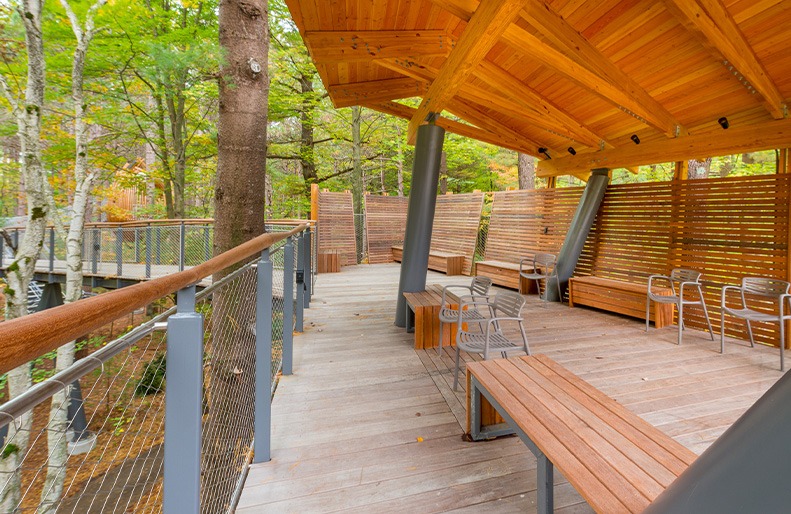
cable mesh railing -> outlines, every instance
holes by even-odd
[[[173,307],[106,345],[90,338],[77,346],[85,358],[0,407],[0,512],[161,512],[163,507],[166,409],[164,392],[172,363],[164,328],[181,313]],[[269,247],[266,260],[253,261],[219,279],[195,296],[195,313],[202,315],[203,332],[200,466],[200,513],[231,512],[235,505],[252,455],[255,422],[256,350],[260,329],[256,299],[261,290],[261,276],[258,269],[262,262],[270,266],[271,308],[271,384],[265,389],[273,395],[284,356],[284,336],[291,337],[296,318],[301,316],[301,307],[294,299],[297,257],[303,249],[304,239],[296,236],[294,245],[282,241]],[[33,364],[47,368],[46,358]],[[60,413],[51,420],[51,410]]]

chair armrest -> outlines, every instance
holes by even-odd
[[[684,288],[687,286],[694,286],[697,288],[696,289],[701,286],[701,283],[697,281],[689,281],[685,282],[681,282],[679,285],[679,300],[683,302],[684,292]],[[701,292],[701,300],[703,300],[702,295],[702,289]]]
[[[655,275],[650,275],[648,278],[648,289],[649,293],[652,283],[655,279],[661,279],[667,281],[672,287],[672,282],[670,277],[668,276],[663,275],[659,274],[653,274]]]
[[[786,317],[784,308],[786,300],[789,300],[789,314],[786,316],[791,316],[791,294],[781,294],[779,297],[779,311],[781,317]]]
[[[738,291],[740,293],[740,297],[742,302],[742,307],[747,306],[745,305],[744,290],[739,286],[728,285],[730,286],[723,286],[721,293],[721,309],[724,310],[726,301],[727,291],[730,290]]]
[[[519,273],[522,274],[523,272],[523,266],[524,262],[531,262],[534,260],[529,258],[528,258],[524,258],[520,260],[519,267]]]
[[[452,288],[461,289],[465,289],[471,293],[472,293],[472,286],[462,285],[448,285],[443,287],[442,294],[441,305],[445,305],[446,303],[446,294],[449,289],[454,289]]]

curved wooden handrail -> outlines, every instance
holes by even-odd
[[[263,234],[190,269],[43,311],[0,323],[0,374],[32,360],[58,347],[160,298],[199,281],[260,252],[277,242],[304,230],[307,226],[303,224],[288,232]]]

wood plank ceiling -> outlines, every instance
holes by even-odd
[[[286,0],[333,103],[338,107],[360,105],[410,120],[409,139],[430,113],[449,112],[463,122],[442,116],[435,122],[450,131],[539,157],[540,176],[584,173],[595,167],[624,167],[753,150],[791,146],[791,120],[787,120],[787,102],[791,95],[791,0],[355,0]],[[417,110],[398,101],[408,97],[423,97]],[[726,116],[730,129],[723,130],[717,120]]]

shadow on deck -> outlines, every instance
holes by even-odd
[[[264,512],[522,512],[535,510],[535,458],[516,437],[480,443],[462,441],[465,425],[465,391],[452,392],[454,348],[438,356],[436,350],[414,350],[412,336],[393,325],[399,265],[350,266],[340,273],[319,275],[311,308],[305,312],[305,334],[295,337],[294,375],[281,379],[273,404],[272,462],[252,466],[237,511],[241,513]],[[712,342],[707,333],[686,330],[682,347],[676,345],[676,326],[645,332],[642,321],[559,304],[545,304],[532,295],[524,312],[532,353],[545,353],[697,453],[701,453],[779,378],[777,350],[728,342],[725,355],[719,355],[719,340]],[[556,512],[587,512],[591,509],[562,477],[556,477],[555,500]],[[429,272],[429,283],[465,283],[468,277],[451,277]]]

